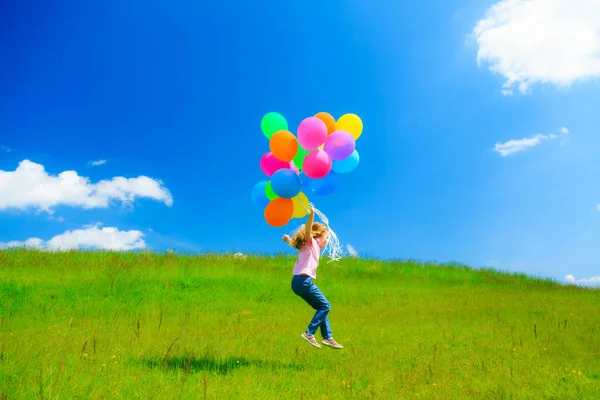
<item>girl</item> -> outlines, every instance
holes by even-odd
[[[303,229],[299,229],[291,238],[287,235],[282,236],[284,241],[298,250],[298,258],[293,269],[293,277],[291,285],[292,291],[307,302],[316,312],[306,331],[302,333],[301,337],[317,348],[321,348],[313,335],[320,326],[323,344],[332,348],[339,349],[344,347],[333,339],[328,316],[330,309],[330,304],[320,290],[313,282],[316,277],[316,271],[319,262],[320,252],[326,245],[329,238],[329,229],[324,225],[317,222],[313,223],[314,211],[311,206],[307,221]]]

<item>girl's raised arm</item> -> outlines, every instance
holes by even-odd
[[[312,207],[311,206],[309,210],[309,214],[305,227],[305,237],[306,243],[308,243],[312,237],[312,227],[314,216],[314,211]]]

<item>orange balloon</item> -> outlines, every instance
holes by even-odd
[[[315,115],[315,117],[320,119],[327,125],[328,136],[336,130],[336,122],[333,116],[330,114],[326,112],[320,112]]]
[[[292,199],[284,198],[276,198],[269,202],[269,204],[265,207],[264,212],[264,218],[268,224],[274,227],[281,227],[287,224],[291,219],[293,215],[294,209],[294,204]]]
[[[291,132],[284,130],[280,130],[273,134],[269,142],[270,148],[271,153],[278,159],[285,162],[289,162],[293,160],[297,153],[298,149],[298,142],[295,136]]]

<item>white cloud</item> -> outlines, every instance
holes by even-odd
[[[600,204],[597,205],[597,210],[600,211]]]
[[[576,282],[578,282],[582,284],[591,285],[600,285],[600,276],[595,276],[593,277],[581,279]]]
[[[137,230],[121,231],[116,228],[112,227],[99,228],[100,223],[93,226],[87,226],[81,229],[66,232],[56,236],[47,241],[37,238],[31,238],[24,241],[13,241],[4,243],[0,242],[0,248],[26,247],[44,250],[55,251],[79,249],[97,249],[104,250],[123,251],[146,248],[146,244],[143,238],[143,233]]]
[[[565,276],[565,279],[568,283],[577,284],[588,286],[600,286],[600,276],[596,276],[577,280],[575,279],[574,275],[570,274]]]
[[[538,134],[528,138],[510,140],[506,142],[502,143],[497,142],[493,150],[501,154],[502,157],[508,156],[508,155],[519,152],[524,151],[533,147],[540,144],[544,140],[551,140],[560,137],[560,135],[550,133],[546,135]],[[568,129],[563,127],[560,131],[561,131],[562,135],[566,135],[570,132]]]
[[[89,162],[88,165],[95,166],[100,166],[106,164],[107,160],[101,159],[103,160],[98,160]]]
[[[478,64],[488,63],[490,70],[503,76],[506,80],[503,86],[502,94],[512,95],[512,88],[517,87],[523,93],[527,93],[531,85],[537,83],[549,83],[559,86],[567,86],[577,81],[600,77],[600,0],[501,0],[486,11],[486,17],[478,22],[472,33],[479,47],[477,57]]]
[[[90,183],[89,178],[79,176],[76,171],[64,171],[57,175],[50,175],[45,171],[44,166],[24,159],[14,171],[6,171],[0,170],[0,211],[7,209],[24,209],[32,207],[52,213],[52,208],[61,205],[86,208],[107,208],[113,200],[128,205],[137,198],[147,198],[162,202],[170,207],[173,202],[170,192],[161,182],[145,176],[134,178],[114,177],[109,180],[102,180],[97,183]]]
[[[0,151],[9,152],[10,152],[13,150],[9,147],[4,145],[0,145]]]
[[[550,138],[545,135],[538,134],[533,137],[515,140],[510,140],[504,143],[495,143],[494,151],[498,152],[504,157],[510,154],[526,150],[539,144],[542,140]]]
[[[359,255],[357,250],[350,244],[346,245],[348,252],[349,253],[351,257],[358,257]]]

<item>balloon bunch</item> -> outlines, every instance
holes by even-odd
[[[296,137],[289,129],[286,119],[280,113],[270,112],[263,117],[261,124],[262,131],[269,140],[270,151],[264,154],[260,161],[260,168],[270,179],[256,184],[251,192],[251,197],[254,202],[264,208],[264,217],[267,223],[274,227],[283,227],[293,218],[301,218],[306,215],[310,204],[307,195],[325,196],[334,192],[338,184],[338,175],[353,171],[359,165],[359,154],[355,148],[356,140],[362,135],[363,125],[361,119],[356,114],[345,114],[336,121],[329,113],[321,112],[305,119],[299,124]]]

